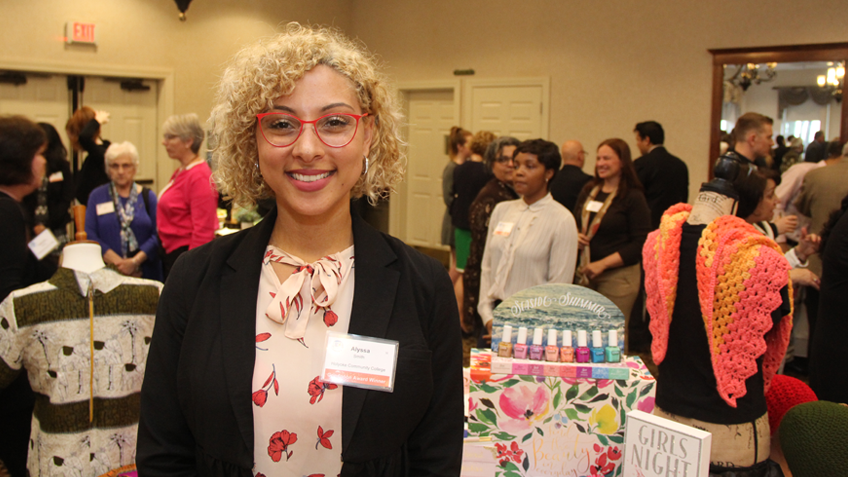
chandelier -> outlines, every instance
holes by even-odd
[[[776,74],[775,68],[778,63],[773,62],[766,63],[761,70],[761,65],[751,63],[738,65],[737,69],[733,75],[728,81],[734,85],[740,87],[745,91],[753,84],[757,84],[770,81],[775,78]]]
[[[837,102],[841,102],[844,85],[845,67],[844,61],[828,67],[827,75],[819,75],[817,78],[817,82],[819,87],[830,92],[836,100]]]

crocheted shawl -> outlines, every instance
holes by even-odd
[[[747,394],[745,380],[757,373],[757,358],[764,355],[763,370],[765,389],[769,388],[772,377],[780,365],[789,341],[792,325],[792,313],[782,318],[778,326],[774,326],[770,313],[782,304],[780,290],[788,285],[791,307],[792,291],[788,275],[790,267],[777,245],[741,219],[733,216],[722,216],[706,226],[698,243],[696,265],[699,303],[709,344],[713,372],[717,382],[717,391],[724,401],[735,408],[737,399]],[[659,364],[665,359],[668,342],[668,333],[676,299],[682,228],[693,208],[687,204],[678,204],[667,210],[662,217],[660,228],[649,235],[643,249],[648,311],[651,317],[650,330],[653,336],[652,351],[654,361]]]

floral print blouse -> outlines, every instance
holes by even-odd
[[[326,332],[331,331],[347,333],[354,292],[354,246],[309,264],[269,244],[264,254],[257,301],[256,326],[256,353],[252,390],[254,425],[254,476],[337,476],[341,469],[342,386],[320,381],[325,352]],[[273,261],[297,267],[290,276],[281,284],[272,266]]]

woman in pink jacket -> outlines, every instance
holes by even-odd
[[[211,169],[204,159],[197,154],[205,136],[197,115],[193,114],[175,115],[168,118],[163,125],[163,143],[170,158],[180,161],[180,166],[174,173],[169,182],[160,192],[157,212],[158,230],[161,243],[165,251],[163,258],[163,267],[165,279],[173,265],[182,253],[211,241],[218,226],[217,211],[218,194],[211,177]]]

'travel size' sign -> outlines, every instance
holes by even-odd
[[[66,39],[68,44],[78,43],[96,45],[96,26],[94,23],[74,22],[67,22],[65,31]]]

